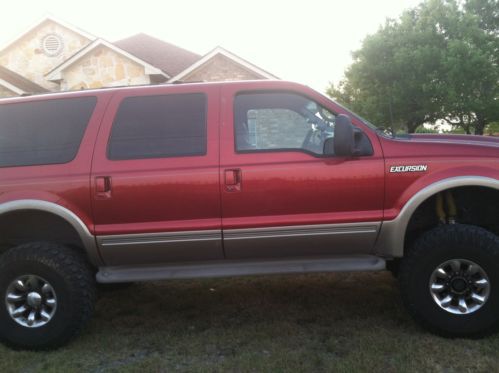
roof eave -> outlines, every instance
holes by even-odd
[[[144,66],[144,73],[147,75],[159,75],[168,79],[171,77],[158,68],[144,61],[114,45],[102,39],[97,39],[57,66],[45,75],[46,79],[50,81],[58,81],[62,80],[62,72],[67,68],[71,66],[87,54],[99,46],[102,45],[122,55],[140,65]]]
[[[38,27],[42,24],[47,21],[51,21],[60,25],[82,36],[91,41],[97,39],[97,37],[83,30],[81,30],[72,25],[58,19],[52,16],[46,16],[30,26],[30,27],[13,39],[10,40],[5,44],[0,47],[0,53],[12,46],[14,43]]]
[[[12,84],[5,80],[0,78],[0,86],[2,86],[15,93],[19,95],[25,94],[26,92],[18,87]]]
[[[47,80],[53,82],[58,82],[62,80],[62,74],[61,72],[57,72],[53,74],[50,74],[52,75],[46,77]]]
[[[239,64],[245,68],[267,79],[279,79],[279,78],[254,65],[219,46],[210,51],[199,60],[184,70],[168,80],[169,83],[175,82],[180,80],[194,71],[205,64],[205,63],[218,54],[220,54],[230,59]]]

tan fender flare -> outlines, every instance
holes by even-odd
[[[16,211],[30,210],[33,211],[41,211],[53,214],[59,216],[71,225],[79,235],[89,260],[96,267],[104,265],[98,251],[95,238],[90,232],[82,220],[74,213],[68,209],[56,203],[32,199],[10,201],[0,204],[0,215]]]
[[[475,186],[486,187],[499,190],[499,180],[488,177],[478,176],[462,176],[458,177],[446,178],[431,184],[418,191],[404,206],[397,217],[390,221],[383,221],[380,231],[374,250],[375,254],[385,257],[403,257],[404,253],[404,243],[406,231],[411,217],[416,210],[425,200],[439,192],[452,188],[468,186]]]

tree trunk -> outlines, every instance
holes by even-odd
[[[469,119],[466,123],[466,121],[463,114],[462,116],[461,114],[460,118],[460,122],[462,126],[465,131],[466,134],[469,135],[471,134],[470,124]]]
[[[485,126],[485,121],[482,117],[478,116],[477,115],[477,120],[475,124],[475,135],[483,135]]]
[[[416,130],[419,126],[420,125],[419,122],[415,122],[411,120],[406,125],[408,134],[409,133],[415,133]]]

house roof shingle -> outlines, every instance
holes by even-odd
[[[158,39],[143,33],[140,33],[130,37],[113,43],[113,44],[118,47],[139,58],[160,69],[170,76],[176,75],[201,58],[201,56],[197,54]]]
[[[27,93],[39,93],[48,92],[48,90],[31,81],[15,72],[3,66],[0,66],[0,79],[1,79],[14,86]]]

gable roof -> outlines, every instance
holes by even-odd
[[[39,93],[48,92],[48,90],[27,79],[13,71],[8,69],[3,66],[0,66],[0,84],[10,90],[20,95],[27,93]]]
[[[102,39],[96,39],[63,62],[50,71],[45,75],[48,81],[57,81],[62,79],[61,73],[67,68],[95,49],[100,46],[104,46],[144,67],[146,75],[160,75],[166,78],[170,77],[158,68],[152,65],[122,49]]]
[[[19,35],[14,39],[11,40],[4,45],[0,47],[0,53],[11,46],[20,39],[43,24],[47,22],[52,22],[58,24],[63,27],[72,31],[92,41],[97,38],[93,35],[88,33],[64,21],[58,19],[52,16],[47,16],[37,22],[31,26],[25,31]]]
[[[268,72],[262,69],[242,58],[223,48],[219,46],[214,49],[205,55],[195,63],[171,78],[170,78],[168,82],[175,82],[180,80],[202,66],[212,58],[219,54],[224,56],[232,60],[236,63],[264,78],[269,79],[279,79],[279,78]]]
[[[132,54],[158,68],[170,76],[176,75],[201,58],[201,56],[197,54],[167,42],[158,39],[144,33],[140,33],[130,37],[114,42],[114,45]]]

